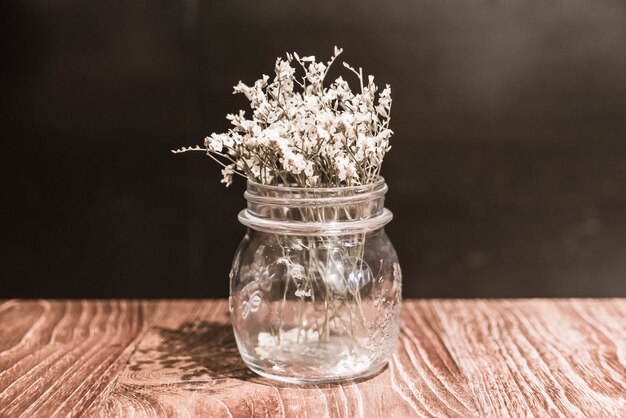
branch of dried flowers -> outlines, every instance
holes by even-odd
[[[222,166],[223,181],[228,187],[234,174],[264,184],[295,184],[302,187],[340,187],[371,183],[378,177],[384,156],[390,148],[389,140],[393,132],[389,128],[391,109],[391,91],[388,85],[375,97],[378,88],[372,76],[367,77],[367,85],[361,68],[357,70],[344,62],[343,66],[355,74],[359,79],[360,93],[354,94],[341,75],[326,88],[324,82],[330,68],[343,50],[335,46],[333,55],[326,64],[316,61],[314,56],[300,57],[297,53],[287,54],[286,59],[277,58],[272,81],[266,74],[250,87],[239,81],[232,92],[243,94],[249,99],[252,112],[251,118],[246,118],[244,110],[227,116],[233,127],[223,134],[213,133],[205,139],[204,149],[197,147],[182,148],[174,152],[203,151]],[[297,78],[295,68],[291,65],[295,60],[305,73]],[[228,164],[219,160],[216,156],[227,160]]]

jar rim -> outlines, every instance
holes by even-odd
[[[272,206],[332,206],[340,204],[353,204],[359,202],[380,198],[384,196],[388,189],[383,177],[379,177],[376,182],[365,185],[327,188],[316,188],[285,186],[277,186],[265,185],[258,183],[249,182],[247,190],[243,193],[249,204],[260,204]]]
[[[371,218],[348,221],[332,222],[299,222],[272,220],[256,216],[246,209],[241,210],[238,216],[239,222],[247,227],[257,231],[285,235],[303,235],[338,236],[372,232],[381,229],[392,220],[393,215],[389,209],[384,208],[382,212]]]
[[[321,192],[321,193],[328,192],[328,193],[333,192],[341,191],[357,193],[363,191],[375,188],[386,182],[383,176],[378,176],[378,178],[373,182],[360,185],[350,186],[324,187],[309,187],[278,185],[271,185],[260,183],[250,179],[246,180],[248,185],[265,189],[269,191],[286,192],[298,192],[302,191]]]
[[[249,205],[239,215],[240,222],[253,229],[268,232],[279,232],[288,235],[337,235],[359,233],[380,229],[392,219],[392,213],[384,207],[384,197],[388,189],[383,177],[379,176],[375,182],[357,186],[315,188],[311,187],[278,186],[266,185],[250,181],[244,195]]]

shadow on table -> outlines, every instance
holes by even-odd
[[[171,369],[179,373],[182,380],[193,380],[204,377],[214,379],[231,378],[243,380],[249,380],[257,376],[248,369],[239,355],[231,325],[217,322],[200,321],[183,323],[178,329],[172,329],[161,327],[154,328],[161,340],[155,347],[140,347],[135,354],[133,363],[129,366],[132,371],[140,371],[148,369],[153,369],[155,365],[161,369]]]

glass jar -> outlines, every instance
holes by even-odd
[[[239,221],[249,228],[235,255],[231,272],[229,307],[238,348],[245,363],[255,372],[263,376],[293,383],[326,383],[364,378],[375,374],[384,368],[393,353],[398,336],[401,299],[401,272],[396,253],[383,228],[393,217],[383,204],[387,187],[382,177],[373,184],[351,187],[327,188],[307,188],[263,185],[249,181],[245,195],[248,205],[239,215]]]

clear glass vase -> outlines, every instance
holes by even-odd
[[[239,215],[239,220],[249,228],[236,253],[231,273],[229,306],[238,348],[245,363],[258,374],[279,380],[297,383],[326,383],[364,378],[377,373],[386,365],[392,354],[398,337],[401,299],[401,272],[395,251],[383,228],[392,218],[391,212],[384,208],[385,182],[381,177],[377,182],[363,186],[332,188],[306,188],[263,185],[249,181],[245,195],[248,205]]]

